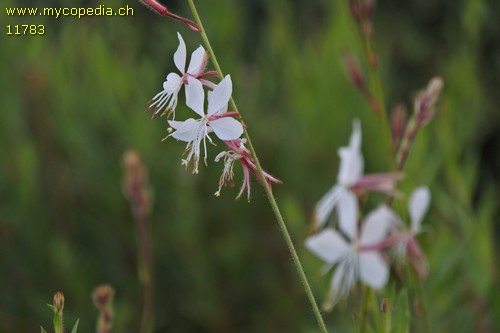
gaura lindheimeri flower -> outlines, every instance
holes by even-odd
[[[425,185],[414,190],[409,200],[409,211],[411,224],[410,228],[405,230],[403,222],[399,219],[394,220],[393,228],[395,229],[394,234],[396,243],[393,247],[398,258],[401,259],[407,258],[414,268],[420,277],[425,277],[428,272],[428,264],[424,253],[415,238],[415,236],[421,232],[421,224],[423,219],[429,208],[431,196],[429,189]]]
[[[224,169],[219,181],[219,185],[218,189],[215,193],[215,196],[220,196],[220,193],[223,186],[229,184],[231,187],[234,186],[233,176],[234,176],[233,170],[234,162],[239,161],[243,170],[243,181],[239,192],[236,199],[239,199],[246,189],[247,191],[247,199],[250,203],[250,194],[251,190],[250,179],[250,174],[251,172],[262,185],[263,182],[251,157],[250,151],[245,147],[246,139],[237,139],[235,140],[228,140],[224,141],[231,150],[229,151],[224,151],[218,154],[214,160],[217,162],[224,157]],[[272,183],[280,184],[283,182],[264,171],[264,177],[270,187]]]
[[[326,262],[326,270],[336,265],[332,279],[328,298],[325,304],[325,308],[331,308],[337,303],[339,299],[345,296],[357,281],[361,281],[368,286],[375,289],[383,288],[387,283],[389,275],[389,267],[378,248],[378,244],[384,240],[394,217],[392,212],[387,206],[382,205],[367,216],[361,227],[361,231],[358,235],[357,225],[339,225],[345,236],[331,228],[327,228],[315,235],[308,237],[305,242],[306,247],[317,256]]]
[[[354,226],[356,225],[358,213],[357,192],[376,191],[391,194],[395,193],[395,186],[397,181],[401,178],[401,174],[397,173],[392,173],[363,175],[364,163],[363,157],[361,153],[361,130],[359,120],[353,121],[353,132],[350,138],[349,146],[340,148],[338,152],[341,161],[337,178],[337,184],[332,187],[321,199],[316,206],[313,215],[313,221],[315,229],[319,228],[325,224],[333,209],[337,207],[339,225],[344,230],[355,230]],[[355,234],[348,234],[352,239]]]
[[[178,94],[182,87],[184,85],[188,83],[188,78],[190,77],[196,80],[200,80],[204,84],[212,88],[215,86],[211,81],[205,80],[206,77],[218,75],[214,72],[210,72],[204,73],[207,64],[208,56],[204,49],[201,45],[192,53],[190,62],[187,71],[185,70],[186,62],[186,47],[183,38],[178,32],[179,45],[177,50],[174,54],[174,62],[181,75],[173,72],[168,74],[163,84],[163,90],[153,97],[153,99],[149,101],[149,105],[146,111],[152,108],[154,109],[153,117],[157,114],[164,108],[166,112],[172,113],[174,120],[175,116],[175,110],[178,100]]]
[[[190,118],[184,121],[168,121],[169,125],[175,130],[170,136],[174,138],[188,143],[186,149],[188,153],[186,159],[182,160],[182,164],[187,167],[192,158],[194,159],[194,173],[198,173],[198,164],[201,152],[201,144],[203,141],[204,159],[206,165],[206,139],[213,143],[209,135],[212,131],[220,140],[234,140],[239,138],[243,132],[243,126],[239,121],[231,117],[239,115],[235,112],[227,112],[228,103],[232,93],[232,80],[228,74],[215,88],[208,96],[208,100],[207,115],[204,111],[204,90],[200,81],[192,77],[188,76],[188,84],[186,87],[186,105],[202,117],[197,119]]]

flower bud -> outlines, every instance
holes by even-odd
[[[97,308],[101,309],[105,307],[110,303],[112,302],[114,295],[114,290],[110,285],[106,284],[104,284],[97,286],[94,290],[92,296],[92,298]]]
[[[124,178],[122,184],[124,193],[130,202],[134,213],[140,217],[144,217],[148,215],[150,210],[151,202],[150,194],[148,188],[148,173],[138,153],[132,150],[130,150],[124,153],[122,161],[122,165],[124,173]]]
[[[380,305],[380,310],[382,314],[385,314],[387,310],[387,304],[388,302],[386,297],[385,296],[382,300],[381,304]]]
[[[64,301],[65,301],[63,292],[57,291],[59,292],[56,292],[53,298],[53,303],[55,310],[57,313],[58,314],[62,314],[64,307]]]
[[[344,52],[343,57],[343,61],[349,78],[356,87],[362,92],[366,91],[366,87],[363,75],[359,66],[359,65],[353,55],[349,52]]]
[[[48,305],[54,312],[53,324],[55,333],[63,333],[64,331],[63,319],[64,299],[64,294],[59,291],[54,294],[53,301],[53,305]]]
[[[444,83],[441,77],[433,77],[430,81],[425,90],[420,91],[417,95],[415,99],[414,106],[414,111],[418,122],[420,126],[426,125],[433,117],[435,113],[435,105],[440,95],[442,89],[444,85]]]
[[[97,322],[97,333],[110,333],[113,325],[113,304],[114,290],[109,284],[103,284],[96,287],[93,292],[92,297],[95,304],[99,311],[99,314]]]
[[[160,15],[169,17],[175,20],[181,21],[182,22],[187,25],[188,28],[197,32],[201,32],[201,29],[192,21],[188,19],[179,16],[169,11],[166,6],[165,6],[161,4],[155,0],[140,0],[141,4],[142,3],[149,8]]]

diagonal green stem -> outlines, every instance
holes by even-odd
[[[290,235],[284,220],[270,186],[266,179],[258,158],[246,128],[244,130],[244,136],[246,140],[253,159],[264,188],[268,199],[274,213],[279,226],[293,260],[293,262],[313,310],[320,330],[325,333],[328,332],[320,311],[313,294],[305,273]],[[214,52],[206,33],[199,15],[193,0],[188,0],[188,2],[196,22],[201,31],[201,36],[216,70],[219,75],[223,78],[223,73]],[[240,113],[232,96],[230,99],[230,105],[233,111]]]

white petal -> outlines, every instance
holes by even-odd
[[[351,262],[341,262],[337,267],[334,273],[331,281],[328,299],[325,303],[324,307],[328,310],[338,303],[341,298],[346,296],[356,281],[356,277],[355,268]]]
[[[240,122],[233,118],[229,117],[223,117],[225,118],[220,118],[209,122],[209,125],[213,130],[217,136],[222,140],[233,140],[239,138],[243,133],[243,127]]]
[[[226,107],[228,103],[232,93],[232,83],[230,75],[226,75],[226,77],[215,87],[210,96],[208,103],[208,107],[207,114],[210,115],[214,114],[220,111]]]
[[[353,132],[351,136],[349,146],[340,148],[338,153],[341,159],[338,176],[338,183],[344,185],[351,186],[362,176],[364,167],[364,161],[361,152],[361,130],[359,121],[353,121]]]
[[[377,252],[371,251],[366,252],[359,253],[360,275],[361,280],[367,285],[372,288],[377,289],[383,288],[386,284],[388,280],[389,274],[389,269],[388,265],[384,260],[381,255]]]
[[[392,223],[396,220],[396,214],[389,208],[385,205],[382,205],[373,211],[365,218],[361,231],[360,241],[362,245],[366,246],[369,245],[374,245],[380,242],[384,239],[388,232]]]
[[[358,203],[356,195],[352,192],[343,188],[339,196],[338,210],[339,226],[340,228],[351,240],[356,238],[357,232]]]
[[[423,186],[418,188],[414,190],[410,198],[409,203],[409,209],[412,227],[412,231],[416,233],[420,231],[421,222],[429,207],[430,203],[431,196],[430,191],[427,187]]]
[[[186,53],[186,47],[183,39],[179,32],[177,33],[179,41],[179,45],[178,48],[174,54],[174,62],[179,71],[183,74],[185,73]]]
[[[205,53],[205,49],[201,46],[200,46],[192,53],[190,62],[187,73],[194,75],[198,73],[203,62],[203,60]]]
[[[174,73],[169,73],[167,76],[166,80],[163,84],[163,89],[168,92],[173,92],[177,91],[182,83],[182,79],[178,74]]]
[[[170,135],[174,138],[186,142],[191,142],[196,138],[199,127],[200,121],[190,118],[184,121],[171,121],[173,120],[168,121],[169,125],[176,130]]]
[[[313,219],[315,223],[318,228],[325,224],[333,209],[338,202],[340,193],[342,190],[341,186],[335,185],[322,197],[315,207],[313,215]]]
[[[341,235],[331,228],[327,228],[321,232],[312,236],[308,237],[305,241],[305,246],[312,252],[326,262],[330,264],[334,264],[338,262],[348,254],[351,250],[351,248]]]
[[[204,112],[203,108],[204,104],[204,92],[202,84],[200,81],[188,75],[188,83],[186,86],[186,105],[198,114],[203,117],[204,116]]]

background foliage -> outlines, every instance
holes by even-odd
[[[314,332],[316,324],[262,190],[254,183],[252,202],[233,201],[238,189],[225,189],[221,198],[213,197],[223,165],[212,162],[195,176],[181,168],[180,158],[184,145],[171,140],[161,143],[167,128],[164,119],[151,122],[143,112],[147,102],[160,88],[166,74],[174,68],[172,56],[177,46],[176,30],[182,33],[191,51],[202,42],[198,35],[178,23],[158,17],[134,1],[135,16],[123,18],[35,18],[48,26],[44,37],[1,37],[0,44],[0,153],[0,332],[34,332],[40,324],[49,327],[50,314],[45,306],[57,289],[66,294],[66,319],[71,324],[79,317],[81,332],[92,332],[96,313],[89,295],[97,284],[107,281],[116,288],[116,332],[138,331],[140,294],[136,271],[136,235],[128,203],[122,193],[120,159],[125,149],[134,148],[140,153],[149,169],[154,199],[152,226],[156,287],[156,332]],[[431,264],[430,276],[424,283],[424,295],[434,330],[438,332],[494,332],[500,325],[500,295],[498,289],[498,248],[494,248],[499,231],[500,117],[499,110],[500,66],[498,1],[413,0],[409,1],[381,1],[374,16],[375,32],[384,89],[390,106],[403,101],[411,108],[411,95],[438,74],[446,81],[441,113],[420,134],[410,158],[403,187],[407,191],[420,184],[430,184],[433,196],[432,209],[425,222],[427,232],[420,237]],[[312,207],[335,180],[338,162],[337,148],[347,142],[353,117],[362,119],[366,169],[375,173],[386,169],[377,118],[346,77],[340,58],[344,48],[362,54],[357,31],[344,1],[252,1],[212,0],[199,2],[200,12],[224,71],[232,74],[236,99],[265,168],[285,182],[274,188],[318,298],[326,294],[329,278],[319,276],[320,262],[303,248]],[[357,317],[352,307],[359,303],[359,292],[325,316],[328,324],[336,332],[350,332]],[[172,11],[190,17],[186,2],[166,2]],[[7,17],[0,13],[1,25],[29,23],[28,19]],[[5,5],[28,5],[26,1],[3,0]],[[83,1],[59,1],[59,5],[83,5]],[[108,1],[105,5],[118,6],[131,1]],[[38,5],[54,6],[54,1],[38,1]],[[97,1],[85,1],[85,6],[100,5]],[[217,148],[210,148],[210,157],[215,157]]]

